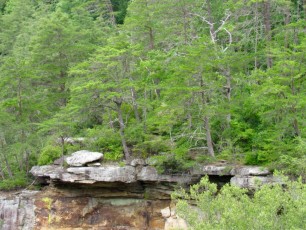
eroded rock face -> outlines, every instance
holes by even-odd
[[[24,191],[20,194],[13,195],[4,194],[0,195],[0,230],[30,230],[34,229],[35,222],[34,205],[34,197],[37,192],[31,191]]]
[[[234,185],[245,188],[253,189],[259,181],[263,183],[277,183],[276,179],[270,175],[268,170],[260,167],[228,165],[224,163],[209,165],[199,165],[187,174],[173,175],[160,175],[156,169],[143,160],[135,159],[122,166],[118,164],[98,164],[93,167],[86,163],[87,166],[65,168],[59,165],[36,166],[31,169],[32,174],[45,184],[51,183],[55,187],[51,187],[37,194],[33,202],[35,218],[34,229],[55,229],[59,230],[78,229],[123,229],[127,230],[140,229],[154,230],[179,228],[187,230],[187,223],[176,215],[174,209],[170,209],[170,196],[173,191],[180,186],[188,186],[198,182],[202,176],[209,175],[210,179],[229,182]],[[14,202],[8,206],[17,208]],[[5,226],[11,226],[11,222]]]
[[[66,175],[77,175],[78,178],[75,181],[73,177],[70,181],[71,182],[83,183],[85,181],[92,181],[92,183],[99,182],[118,182],[131,183],[136,182],[136,177],[135,168],[131,166],[126,166],[122,167],[118,166],[110,166],[106,167],[100,166],[102,167],[75,167],[67,168],[66,173]],[[65,182],[65,178],[61,178],[63,182],[64,180]]]
[[[104,230],[115,229],[136,230],[141,229],[156,230],[160,230],[164,229],[165,222],[160,214],[160,210],[168,205],[169,205],[169,200],[151,200],[127,198],[97,198],[86,195],[78,196],[64,196],[55,189],[51,189],[38,195],[35,201],[35,210],[36,220],[35,229],[39,230],[42,229],[91,229]]]
[[[187,230],[188,228],[187,222],[183,219],[176,215],[175,208],[166,207],[166,208],[161,210],[161,213],[165,220],[165,225],[164,230],[173,230],[178,229],[183,230]]]
[[[100,160],[103,158],[103,154],[98,152],[92,152],[85,150],[81,150],[74,153],[70,156],[65,159],[66,163],[70,166],[74,167],[78,167],[86,165],[88,163],[94,162],[95,161]]]
[[[64,190],[50,187],[40,192],[31,192],[26,196],[23,195],[0,197],[0,230],[30,230],[53,229],[61,230],[74,229],[88,229],[106,230],[115,229],[136,230],[140,229],[155,230],[160,230],[164,229],[165,221],[160,214],[160,210],[168,206],[170,202],[169,200],[150,200],[121,197],[107,198],[93,196],[90,194],[86,194],[85,189],[73,190],[68,189]]]

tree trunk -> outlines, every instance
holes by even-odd
[[[154,36],[153,29],[151,27],[147,27],[149,28],[149,46],[150,50],[153,50],[155,48],[154,41]]]
[[[10,178],[13,178],[13,174],[12,171],[10,167],[10,165],[6,156],[4,152],[4,148],[6,144],[6,142],[5,137],[1,137],[0,135],[1,148],[3,149],[0,152],[2,153],[2,157],[5,163],[8,174]]]
[[[27,176],[29,173],[29,162],[30,152],[27,150],[25,150],[25,165]]]
[[[210,23],[209,25],[210,27],[210,33],[211,39],[213,43],[216,43],[216,34],[214,25],[216,25],[212,22],[214,21],[213,19],[211,5],[210,1],[212,0],[208,0],[206,1],[207,7],[208,19]]]
[[[110,110],[108,109],[109,123],[110,128],[114,130],[115,130],[113,123],[113,122]]]
[[[3,180],[6,179],[5,176],[4,172],[2,168],[2,165],[0,165],[0,175]]]
[[[143,107],[143,130],[145,134],[147,131],[147,127],[146,123],[147,119],[147,106],[146,108],[147,104],[147,91],[148,90],[144,89],[144,101],[145,103]]]
[[[8,174],[10,178],[13,178],[13,176],[12,169],[11,171],[10,165],[6,156],[2,151],[2,156],[5,163]]]
[[[132,86],[131,91],[132,99],[134,114],[136,119],[139,124],[141,121],[138,110],[138,105],[136,99],[136,92],[134,88]]]
[[[119,131],[121,139],[123,149],[125,157],[125,159],[128,159],[130,156],[129,150],[127,145],[125,137],[124,132],[125,127],[123,119],[121,106],[122,104],[122,99],[120,99],[115,101],[114,101],[117,107],[117,111],[119,123]]]
[[[60,85],[60,93],[62,94],[62,98],[60,98],[60,102],[59,102],[61,106],[66,106],[67,102],[67,99],[65,94],[66,88],[65,82],[61,82]],[[62,71],[60,73],[60,80],[63,81],[63,78],[64,80],[66,74],[64,73],[66,72]]]
[[[110,0],[107,0],[106,3],[106,5],[110,18],[111,25],[116,25],[116,21],[115,18],[112,4]]]
[[[16,162],[19,168],[19,171],[23,171],[23,166],[22,161],[23,163],[22,158],[20,161],[17,156],[18,155],[14,155]]]
[[[271,33],[271,22],[270,5],[270,0],[265,0],[263,3],[264,8],[263,13],[264,20],[265,26],[265,32],[267,44],[267,67],[270,68],[271,68],[273,63],[272,64],[271,50],[270,50],[272,34]]]
[[[295,136],[301,137],[301,133],[299,127],[298,122],[296,118],[294,118],[293,125],[295,132]]]
[[[291,14],[290,15],[290,10],[291,9],[287,8],[285,10],[285,19],[284,21],[286,27],[290,22]],[[286,28],[285,37],[285,48],[289,48],[288,37],[288,32]]]
[[[215,156],[214,151],[212,139],[211,134],[210,123],[209,118],[210,117],[206,116],[204,118],[204,123],[206,131],[206,137],[208,150],[208,154],[212,157],[214,157]]]
[[[224,88],[225,88],[226,92],[226,96],[228,101],[229,110],[230,112],[231,93],[231,77],[230,70],[228,69],[226,69],[224,75],[225,73],[226,79],[226,84]],[[231,113],[229,112],[227,115],[226,119],[228,127],[230,126],[231,118]]]
[[[18,81],[18,90],[17,92],[18,96],[17,94],[18,102],[18,115],[21,121],[23,112],[22,103],[22,91],[21,82],[21,78],[19,78]]]
[[[215,156],[214,151],[212,139],[211,135],[211,131],[209,118],[206,114],[203,119],[204,123],[204,127],[206,131],[206,139],[208,151],[208,154],[213,157]],[[208,103],[208,99],[206,95],[205,97],[205,92],[202,90],[201,94],[202,102],[203,106],[206,106]],[[204,86],[204,83],[201,75],[200,77],[200,85],[202,89]]]
[[[62,152],[61,156],[62,155],[61,167],[62,165],[63,167],[64,160],[63,155],[64,157],[65,149],[65,137],[64,136],[60,136],[61,142]]]
[[[254,50],[255,55],[254,62],[254,69],[256,70],[258,66],[257,54],[258,44],[258,31],[259,25],[258,21],[259,23],[258,16],[259,18],[258,13],[258,2],[256,2],[255,5],[255,32],[256,36],[255,34]]]

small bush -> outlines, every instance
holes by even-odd
[[[47,165],[52,163],[52,162],[60,157],[61,157],[62,151],[62,150],[59,146],[55,146],[49,145],[44,148],[43,149],[38,159],[38,165]]]
[[[258,160],[258,156],[257,152],[248,152],[245,157],[245,164],[248,165],[257,165],[259,163]]]
[[[160,174],[171,174],[184,173],[188,172],[190,168],[194,165],[194,161],[192,161],[186,158],[182,158],[173,154],[162,154],[164,155],[155,156],[151,157],[151,161],[155,161],[154,165]]]
[[[306,212],[306,186],[301,180],[292,182],[283,177],[282,180],[286,183],[286,188],[279,184],[273,185],[265,185],[257,189],[253,196],[249,196],[247,190],[234,186],[228,184],[222,187],[220,191],[217,190],[217,185],[210,183],[206,175],[198,184],[191,186],[190,191],[187,192],[183,190],[178,191],[172,194],[172,198],[177,201],[176,209],[179,216],[188,222],[189,229],[201,230],[206,229],[212,230],[217,229],[233,229],[237,230],[254,229],[306,229],[306,224],[305,220]]]
[[[147,139],[141,143],[137,144],[135,147],[135,151],[141,152],[142,153],[146,153],[150,155],[158,154],[163,152],[167,152],[170,150],[170,146],[171,144],[169,140],[165,140],[160,136],[153,135],[149,135],[145,138]]]
[[[106,160],[115,161],[121,160],[123,157],[123,150],[121,142],[120,135],[116,133],[111,130],[105,130],[98,139],[95,140],[90,148],[94,149],[96,151],[103,152],[105,161]]]
[[[28,181],[26,177],[26,173],[24,172],[23,172],[16,175],[14,175],[14,179],[9,179],[1,180],[0,183],[0,190],[11,190],[13,189],[25,187],[28,183]]]

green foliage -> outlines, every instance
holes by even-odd
[[[104,152],[107,160],[121,160],[122,156],[143,157],[157,156],[161,170],[176,173],[187,170],[193,160],[206,163],[216,160],[225,160],[235,163],[266,165],[272,168],[279,168],[293,175],[305,174],[305,137],[306,133],[305,60],[306,39],[305,34],[305,8],[300,1],[257,1],[209,0],[203,6],[203,0],[114,0],[108,1],[86,0],[47,0],[43,1],[23,0],[0,0],[0,154],[1,180],[14,179],[20,171],[28,172],[32,165],[37,164],[38,154],[47,143],[51,135],[53,139],[78,136],[90,140],[83,147],[91,150]],[[77,150],[82,146],[62,146],[65,153]],[[50,162],[52,157],[47,155],[39,157],[40,163]],[[207,152],[212,156],[207,159]]]
[[[107,160],[114,161],[118,161],[122,159],[123,157],[123,150],[122,148],[120,136],[115,132],[113,130],[105,129],[100,130],[96,129],[97,130],[91,130],[89,131],[90,135],[94,140],[92,142],[89,147],[90,148],[96,151],[102,152],[104,155],[104,159]],[[96,136],[97,134],[98,138]]]
[[[154,135],[147,135],[144,141],[136,144],[135,147],[135,151],[138,151],[146,155],[152,155],[167,152],[170,150],[170,141],[160,136]]]
[[[58,146],[55,146],[49,145],[45,147],[42,150],[41,154],[39,156],[38,161],[38,165],[47,165],[53,163],[53,161],[61,157],[62,153],[62,149]]]
[[[10,190],[22,188],[26,186],[28,184],[29,180],[24,172],[20,172],[15,174],[13,179],[9,179],[1,180],[0,183],[0,190]]]
[[[190,160],[188,157],[184,157],[177,155],[168,153],[163,153],[163,154],[156,156],[151,157],[150,160],[156,168],[160,174],[177,174],[188,173],[188,172],[194,164],[194,161]]]
[[[304,229],[306,225],[305,219],[302,217],[306,215],[305,205],[306,191],[306,187],[301,180],[297,181],[290,181],[283,179],[287,183],[285,188],[281,185],[275,185],[271,186],[267,185],[261,187],[256,190],[253,196],[249,196],[246,190],[228,184],[222,187],[221,191],[217,192],[217,186],[208,182],[208,177],[203,177],[199,184],[193,185],[188,192],[182,190],[172,194],[172,198],[177,201],[177,212],[179,216],[187,221],[190,229],[258,229]]]

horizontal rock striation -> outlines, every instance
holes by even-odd
[[[159,230],[176,228],[187,229],[186,222],[175,215],[171,206],[171,192],[180,187],[186,187],[199,181],[204,175],[208,175],[211,181],[221,184],[228,183],[244,188],[255,189],[259,184],[276,183],[282,183],[279,179],[272,176],[266,168],[251,166],[240,166],[223,163],[207,165],[197,165],[187,173],[174,175],[164,174],[159,174],[155,168],[142,159],[134,159],[123,166],[119,164],[109,164],[97,162],[97,158],[93,158],[80,166],[70,165],[65,167],[57,162],[53,165],[39,166],[32,167],[31,172],[39,183],[50,186],[44,187],[42,191],[33,193],[29,192],[23,192],[14,196],[0,196],[0,229],[7,230],[54,229],[58,230],[79,229],[97,229],[101,230],[116,229],[132,230],[136,229]],[[76,160],[81,156],[74,155]]]

